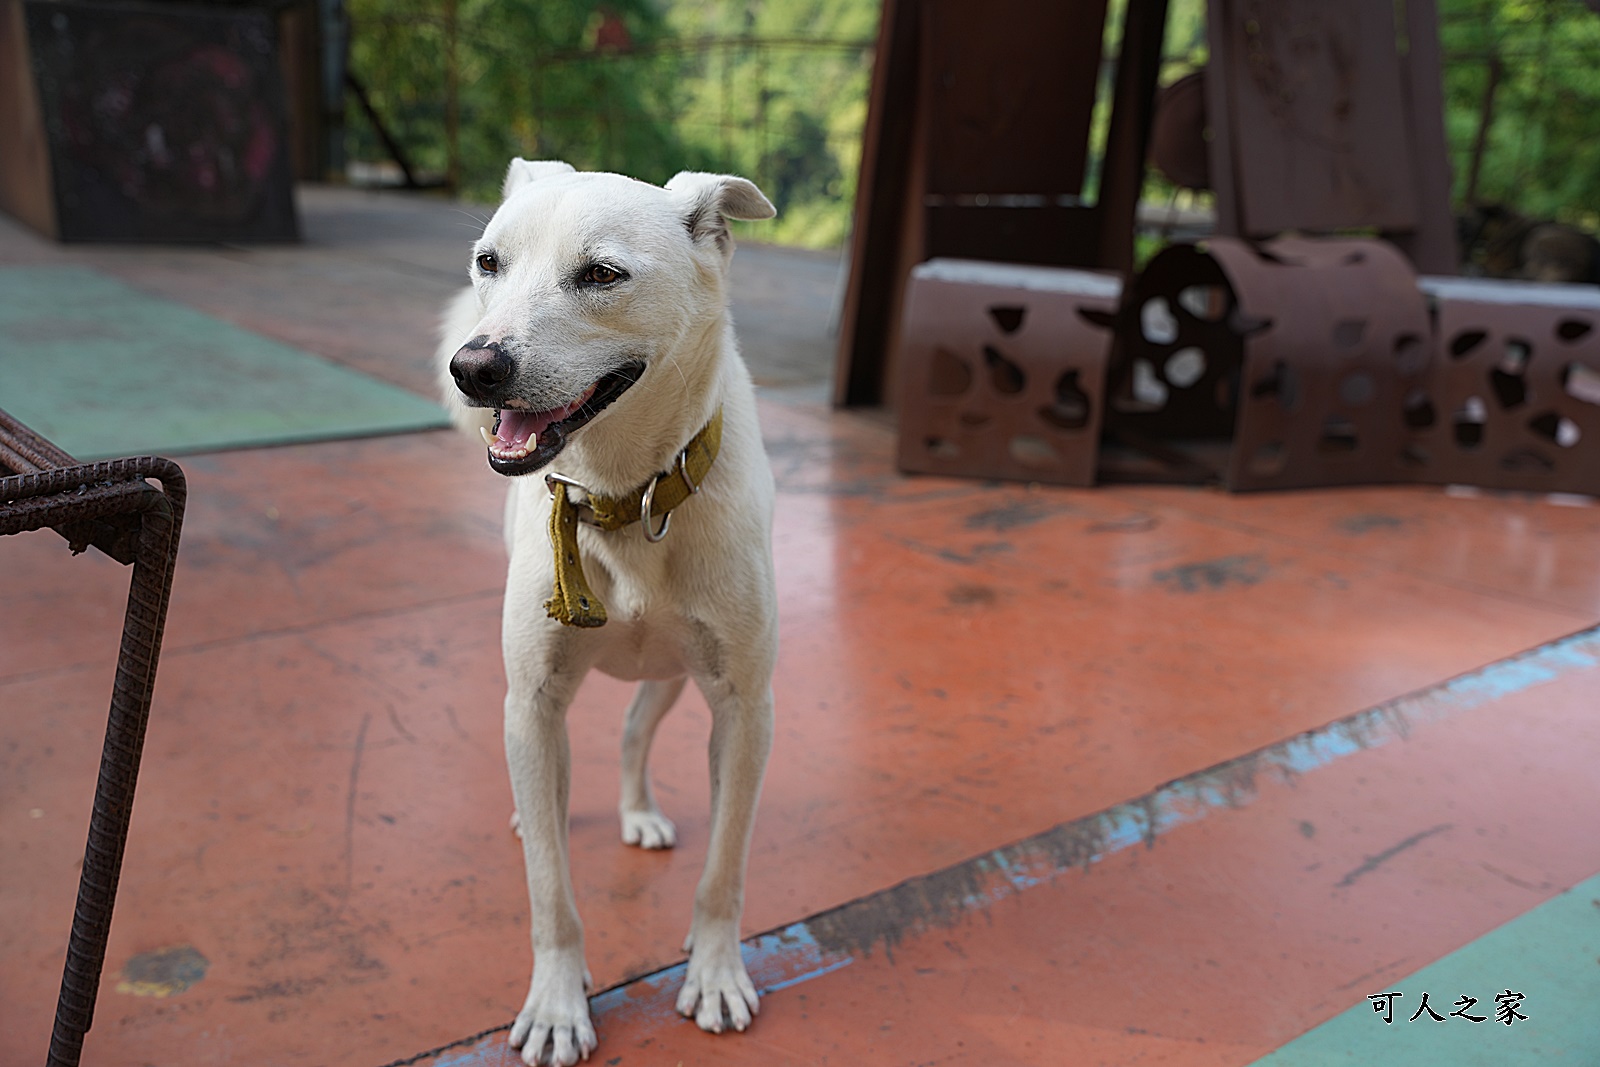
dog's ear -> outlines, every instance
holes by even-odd
[[[731,245],[727,219],[760,220],[774,217],[777,211],[755,184],[741,177],[685,171],[678,174],[666,183],[665,187],[678,203],[681,217],[690,236],[695,242],[712,241],[725,253]]]
[[[503,184],[502,199],[509,198],[514,192],[535,181],[560,174],[574,172],[575,168],[563,161],[531,161],[519,157],[512,160],[508,168]]]

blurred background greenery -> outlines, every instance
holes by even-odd
[[[814,247],[838,246],[848,233],[878,18],[877,0],[686,0],[665,4],[639,0],[351,0],[351,70],[366,84],[375,108],[420,169],[450,176],[453,137],[457,188],[465,199],[493,202],[509,157],[561,158],[582,169],[615,170],[659,184],[684,168],[738,173],[754,178],[780,209],[778,221],[762,226],[762,239]],[[352,108],[348,151],[352,159],[380,159],[386,154],[371,124]],[[452,53],[458,115],[450,115]]]
[[[760,239],[819,248],[836,247],[848,238],[880,0],[351,0],[351,70],[366,88],[376,112],[418,169],[450,182],[464,199],[492,203],[509,157],[561,158],[583,169],[615,170],[660,183],[682,168],[736,172],[755,179],[779,207],[779,219],[760,228]],[[1600,222],[1600,15],[1580,0],[1439,0],[1447,121],[1457,200],[1498,201],[1531,216],[1556,218],[1592,229]],[[1204,0],[1171,0],[1163,82],[1170,82],[1205,62]],[[388,155],[375,129],[359,109],[350,108],[349,158],[377,162]],[[1205,209],[1205,197],[1182,194],[1152,174],[1145,197],[1153,205]],[[1112,0],[1108,42],[1119,34],[1122,0]]]

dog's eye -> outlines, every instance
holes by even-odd
[[[597,285],[607,285],[617,281],[621,278],[620,272],[608,266],[597,264],[588,268],[583,277],[584,282]]]
[[[498,270],[498,259],[493,253],[482,253],[477,256],[475,261],[478,268],[486,274],[495,274]]]

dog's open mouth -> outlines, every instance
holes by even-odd
[[[593,419],[637,381],[644,371],[643,363],[633,362],[605,375],[568,404],[558,408],[542,411],[507,408],[497,409],[494,429],[483,432],[491,468],[502,475],[513,476],[530,473],[544,467],[560,453],[570,435]]]

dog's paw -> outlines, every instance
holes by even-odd
[[[759,1008],[759,996],[744,966],[737,938],[721,937],[708,939],[703,933],[697,940],[699,947],[691,954],[683,987],[676,1003],[677,1012],[693,1019],[701,1029],[713,1033],[720,1033],[729,1028],[739,1031],[746,1030]]]
[[[509,829],[518,839],[522,838],[521,826],[519,813],[513,809],[509,819]]]
[[[587,970],[580,963],[575,967],[552,960],[536,966],[528,996],[511,1029],[509,1043],[513,1049],[519,1049],[524,1064],[570,1067],[596,1050],[597,1038],[589,1014],[585,990],[590,982]]]
[[[648,850],[670,849],[676,845],[676,832],[674,823],[658,810],[650,811],[620,811],[622,841]]]

